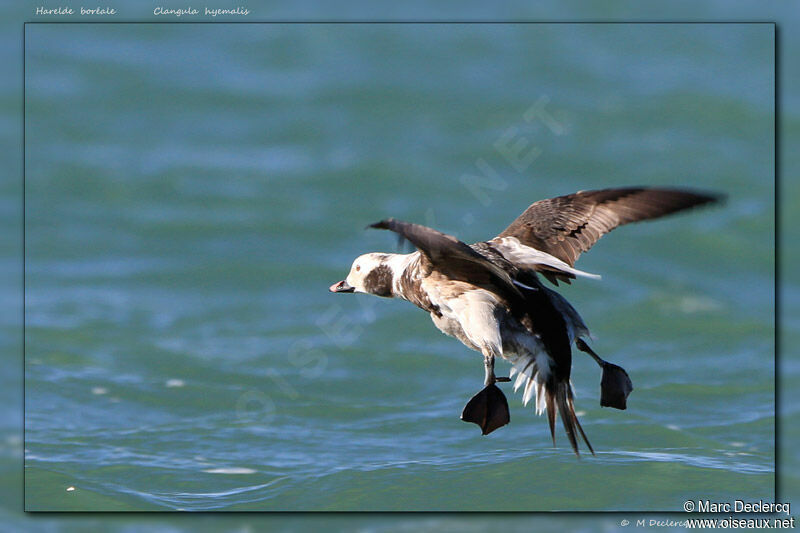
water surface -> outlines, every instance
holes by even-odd
[[[28,25],[26,32],[26,231],[25,488],[27,509],[109,510],[679,510],[687,498],[770,500],[774,491],[774,333],[773,27],[765,25],[397,25]],[[588,321],[600,355],[627,368],[636,386],[625,412],[599,408],[599,368],[579,353],[573,370],[577,409],[598,456],[575,460],[561,428],[553,449],[546,421],[509,392],[512,424],[488,437],[457,419],[464,402],[482,386],[482,358],[435,330],[427,316],[406,303],[327,293],[360,252],[397,250],[391,235],[362,229],[387,215],[431,225],[471,242],[492,237],[534,200],[584,189],[635,184],[689,186],[727,193],[725,207],[617,230],[577,263],[579,268],[604,275],[602,281],[583,280],[561,290]]]

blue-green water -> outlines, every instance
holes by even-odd
[[[25,488],[27,509],[266,510],[679,510],[687,498],[770,500],[774,492],[774,333],[773,28],[769,25],[29,25],[26,30],[26,233]],[[591,326],[599,354],[629,370],[636,388],[624,413],[598,407],[599,370],[590,359],[577,355],[573,377],[581,419],[598,455],[575,460],[560,429],[553,449],[546,422],[509,392],[513,423],[488,437],[457,419],[464,402],[482,386],[482,358],[434,329],[427,316],[406,303],[327,293],[360,252],[396,249],[391,236],[362,228],[386,215],[427,223],[470,242],[493,236],[534,200],[577,190],[630,184],[692,186],[728,194],[725,207],[617,230],[579,261],[578,267],[604,275],[602,281],[582,280],[562,290]],[[525,165],[508,155],[514,141],[519,144]],[[476,188],[468,177],[489,173]]]

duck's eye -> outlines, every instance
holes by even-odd
[[[360,265],[356,265],[356,266],[355,270],[358,271],[360,271],[361,267]]]

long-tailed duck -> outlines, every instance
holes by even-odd
[[[485,387],[467,402],[460,418],[478,424],[485,435],[510,422],[507,399],[495,383],[509,381],[517,373],[514,389],[523,388],[523,404],[535,399],[537,415],[546,411],[554,446],[557,409],[574,452],[579,455],[576,434],[577,428],[591,453],[595,454],[575,414],[571,381],[571,344],[592,356],[602,369],[600,405],[623,409],[633,386],[625,370],[600,358],[585,342],[590,333],[581,317],[565,298],[541,283],[539,273],[556,287],[559,281],[569,283],[578,276],[599,277],[573,268],[580,254],[590,249],[600,237],[620,225],[658,217],[718,200],[716,195],[680,190],[636,187],[587,191],[535,202],[494,239],[469,245],[428,227],[388,218],[369,227],[391,230],[412,243],[418,251],[408,254],[369,253],[356,258],[346,279],[331,286],[330,292],[363,293],[407,300],[429,313],[436,327],[484,356]],[[495,377],[494,364],[498,355],[513,364],[509,377]]]

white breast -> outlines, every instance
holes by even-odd
[[[485,347],[492,353],[512,363],[510,377],[517,375],[513,390],[523,389],[523,404],[535,399],[536,413],[541,414],[546,408],[547,402],[544,392],[544,384],[549,378],[552,362],[540,339],[517,324],[501,324],[500,319],[511,320],[499,306],[498,299],[493,293],[462,282],[430,283],[426,287],[430,300],[439,307],[440,315],[431,312],[432,320],[439,330],[460,340],[464,345],[479,352]],[[569,304],[563,299],[558,304],[569,309],[558,309],[564,314],[570,309],[577,318],[577,323],[571,324],[571,337],[576,329],[585,331],[585,326]],[[466,289],[461,294],[457,291],[462,288]]]
[[[455,281],[439,282],[426,280],[422,283],[432,303],[438,307],[441,317],[432,313],[432,318],[436,327],[446,334],[455,337],[472,349],[479,351],[483,348],[487,348],[497,356],[502,355],[502,342],[498,317],[499,302],[496,296],[488,290],[477,288],[467,283]]]

